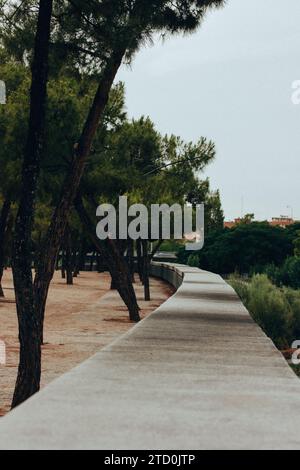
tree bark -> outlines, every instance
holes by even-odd
[[[61,275],[62,279],[64,279],[65,281],[66,277],[66,269],[65,265],[66,267],[65,262],[65,252],[63,255],[62,264],[63,262],[61,269]]]
[[[32,70],[32,79],[30,95],[30,112],[28,132],[22,170],[21,197],[16,221],[12,261],[18,320],[19,325],[20,359],[17,380],[13,398],[12,407],[17,406],[39,390],[40,386],[41,364],[41,323],[35,303],[32,276],[32,268],[31,237],[34,214],[34,210],[42,149],[44,141],[45,118],[47,95],[48,69],[50,30],[52,11],[52,0],[40,0]]]
[[[0,219],[0,297],[4,297],[4,292],[2,286],[2,280],[4,268],[5,258],[5,251],[4,253],[5,248],[6,236],[9,216],[11,205],[11,201],[8,197],[4,201],[1,212]]]
[[[83,204],[81,196],[77,196],[75,203],[75,207],[82,223],[85,227],[88,235],[97,250],[103,258],[108,268],[112,278],[112,282],[118,291],[121,297],[128,309],[130,320],[136,322],[140,321],[139,308],[136,298],[135,292],[133,287],[127,265],[123,257],[120,253],[114,241],[110,240],[102,241],[98,239],[95,232],[95,228]]]
[[[62,279],[66,279],[66,263],[65,250],[63,245],[61,248],[61,277]]]
[[[114,279],[112,277],[111,280],[110,290],[117,290],[117,285]]]

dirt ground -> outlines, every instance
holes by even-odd
[[[110,290],[110,276],[105,273],[101,274],[88,272],[83,272],[74,281],[74,286],[67,286],[64,280],[60,278],[60,273],[56,273],[50,288],[46,311],[44,344],[42,355],[42,386],[46,385],[53,380],[90,357],[119,336],[129,330],[133,325],[129,320],[127,310],[116,292]],[[17,322],[11,271],[7,270],[4,275],[3,284],[6,299],[0,299],[0,340],[5,343],[6,351],[6,365],[0,365],[0,417],[9,410],[17,372],[18,356],[18,343]],[[165,301],[174,291],[172,287],[160,280],[151,279],[151,288],[152,298],[151,302],[143,302],[143,289],[139,282],[135,286],[142,319]]]

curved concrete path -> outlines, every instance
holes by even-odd
[[[232,289],[217,275],[178,265],[154,264],[153,274],[163,277],[177,286],[183,282],[177,293],[156,311],[125,335],[90,359],[56,381],[0,421],[0,449],[162,449],[277,449],[300,448],[300,383],[273,344],[253,321]]]

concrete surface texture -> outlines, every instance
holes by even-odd
[[[175,295],[129,332],[93,357],[51,384],[24,404],[0,420],[0,449],[6,449],[183,449],[300,449],[300,437],[298,430],[300,422],[300,383],[272,342],[253,321],[233,290],[219,276],[192,268],[161,263],[153,266],[153,273],[171,281],[176,285],[182,283]]]

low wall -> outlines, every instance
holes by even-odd
[[[183,281],[184,275],[183,269],[180,265],[164,263],[152,263],[150,268],[150,272],[151,276],[159,278],[165,280],[177,289],[181,286]]]
[[[129,332],[88,360],[51,384],[24,404],[0,420],[0,449],[234,449],[300,449],[300,439],[298,429],[300,422],[300,383],[272,342],[254,322],[234,291],[220,276],[185,266],[153,263],[152,274],[167,280],[178,288],[176,294]]]

